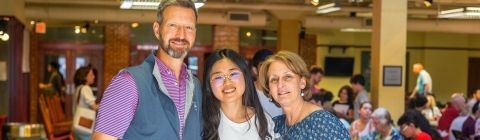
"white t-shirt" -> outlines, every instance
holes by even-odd
[[[434,106],[436,107],[430,108],[426,108],[422,110],[422,113],[429,122],[430,125],[434,126],[438,126],[438,121],[440,117],[441,119],[442,114],[438,108],[438,107]]]
[[[462,132],[462,128],[464,123],[469,116],[460,116],[458,117],[453,120],[448,133],[449,137],[450,140],[455,139],[452,133],[452,130],[454,130]]]
[[[263,108],[270,116],[275,117],[283,114],[282,109],[278,107],[272,102],[270,102],[270,99],[261,91],[257,89],[258,90],[256,90],[261,104]]]
[[[241,123],[236,123],[228,119],[221,109],[220,112],[221,116],[218,131],[220,139],[237,140],[259,140],[260,136],[258,135],[258,131],[255,124],[256,115],[253,115],[248,121]],[[267,120],[268,124],[268,131],[269,133],[273,138],[274,134],[274,123],[271,117],[271,116],[266,113],[265,112],[265,116]]]
[[[93,94],[93,92],[90,86],[86,85],[81,85],[77,87],[75,91],[76,91],[73,97],[73,106],[72,104],[73,109],[72,111],[74,114],[77,106],[77,99],[79,92],[80,94],[80,99],[78,105],[80,107],[87,108],[91,109],[90,106],[91,105],[95,103],[96,98]]]

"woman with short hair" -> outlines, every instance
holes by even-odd
[[[328,140],[332,139],[343,140],[349,140],[351,139],[346,128],[344,126],[335,116],[328,112],[313,104],[308,103],[308,101],[311,97],[310,86],[310,74],[304,61],[298,54],[286,51],[281,51],[276,54],[268,58],[263,64],[258,78],[261,84],[263,92],[274,102],[280,106],[285,114],[273,118],[275,125],[275,134],[274,139],[295,140],[315,139]]]

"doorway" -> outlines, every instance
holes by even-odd
[[[475,89],[480,88],[480,58],[469,58],[468,64],[469,62],[468,69],[468,85],[467,90],[468,94],[472,94]]]
[[[59,72],[64,79],[65,85],[65,92],[66,96],[64,101],[65,105],[64,110],[66,116],[68,117],[73,115],[72,109],[73,103],[73,97],[75,90],[74,77],[75,71],[81,67],[87,66],[91,66],[94,70],[95,76],[95,80],[94,84],[90,85],[95,95],[103,92],[103,86],[101,81],[103,81],[103,44],[89,44],[67,43],[41,43],[39,47],[39,56],[38,60],[39,68],[39,80],[44,83],[48,82],[48,78],[50,74],[47,70],[47,68],[50,62],[55,61],[60,65]],[[40,89],[40,93],[42,92]]]

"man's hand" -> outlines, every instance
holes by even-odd
[[[413,99],[415,94],[413,93],[408,97],[411,99]]]

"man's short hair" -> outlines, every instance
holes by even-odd
[[[419,128],[420,123],[421,119],[420,119],[418,114],[416,113],[419,113],[414,111],[414,110],[409,110],[405,112],[398,120],[397,125],[399,126],[404,125],[402,124],[408,125],[412,123],[415,127],[415,128]]]
[[[421,107],[425,106],[428,101],[427,98],[426,98],[423,96],[419,96],[415,98],[414,99],[414,103],[415,107]]]
[[[59,70],[60,66],[58,62],[54,61],[51,61],[49,64],[51,67],[57,70]]]
[[[193,10],[195,14],[195,21],[199,20],[198,19],[198,13],[194,3],[190,0],[162,0],[159,5],[157,9],[157,22],[160,24],[162,24],[164,18],[163,15],[164,10],[169,6],[178,6],[186,8],[189,8]]]
[[[361,74],[357,74],[353,76],[352,76],[350,80],[350,83],[355,84],[359,84],[363,86],[365,85],[365,79]]]
[[[316,66],[312,66],[310,70],[310,74],[316,74],[320,73],[320,74],[324,75],[324,72],[322,68]]]
[[[261,62],[265,61],[268,57],[274,54],[273,52],[267,49],[262,49],[258,51],[254,54],[254,55],[252,59],[253,63],[253,67],[258,68],[258,66]]]

